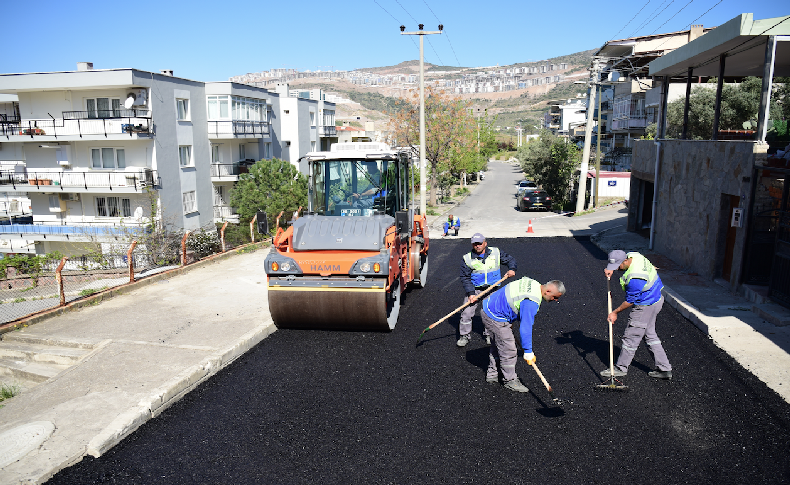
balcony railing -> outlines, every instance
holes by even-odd
[[[35,119],[21,120],[18,124],[0,123],[0,135],[7,137],[14,135],[30,136],[32,138],[45,135],[54,137],[65,136],[103,135],[106,137],[111,134],[141,134],[148,135],[153,133],[151,118],[131,117],[121,118],[83,118],[68,119],[58,118],[33,120]]]
[[[137,190],[154,186],[157,179],[156,171],[148,169],[143,169],[138,171],[117,171],[101,172],[97,171],[75,172],[43,172],[27,171],[23,172],[9,171],[0,171],[0,185],[25,186],[36,186],[37,190],[48,191],[58,190],[65,191],[69,188],[97,188],[113,190],[115,188],[133,188]]]
[[[21,120],[20,116],[19,115],[7,114],[0,114],[0,124],[18,124]]]
[[[236,177],[242,172],[241,167],[237,164],[211,164],[210,167],[211,173],[211,177],[220,177],[218,178],[227,177]],[[246,167],[243,167],[244,170],[243,173],[247,173]]]
[[[336,126],[319,126],[318,129],[318,133],[320,136],[329,137],[337,136],[337,131]]]
[[[64,121],[65,120],[76,120],[99,119],[132,118],[151,118],[150,110],[144,109],[113,109],[111,110],[77,111],[62,111]]]
[[[260,135],[264,135],[269,133],[269,122],[261,121],[228,120],[230,121],[208,121],[208,132],[209,136],[216,136],[225,135],[229,136]]]
[[[103,237],[108,237],[128,235],[141,232],[146,229],[141,226],[117,225],[97,225],[93,224],[77,225],[55,225],[33,224],[11,224],[9,225],[0,225],[0,234],[38,235],[98,236]]]
[[[216,205],[213,207],[214,211],[214,219],[225,218],[234,218],[239,216],[236,211],[233,207],[226,205]]]

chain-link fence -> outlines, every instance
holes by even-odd
[[[22,254],[8,255],[0,260],[0,324],[17,320],[38,312],[58,307],[93,294],[181,266],[190,264],[212,255],[253,242],[253,233],[248,225],[229,225],[218,224],[219,228],[209,227],[186,233],[178,232],[153,231],[139,234],[132,241],[107,243],[98,242],[86,244],[91,250],[81,255],[64,257],[58,253],[42,255]],[[259,234],[254,233],[255,242],[263,239]]]

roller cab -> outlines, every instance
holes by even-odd
[[[410,151],[392,149],[381,143],[346,143],[333,145],[330,152],[311,152],[306,155],[309,172],[309,193],[307,214],[290,222],[286,229],[279,228],[273,240],[274,248],[264,262],[267,275],[269,308],[277,328],[343,329],[391,331],[397,323],[402,293],[408,283],[420,288],[426,284],[428,264],[428,235],[425,217],[415,212],[409,198],[414,182]]]

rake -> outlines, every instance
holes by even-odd
[[[609,329],[610,371],[610,382],[599,384],[595,386],[595,390],[608,391],[625,392],[629,391],[629,387],[621,384],[616,384],[616,382],[621,382],[615,378],[614,374],[613,351],[613,324],[607,320],[607,325]],[[612,303],[610,283],[610,277],[607,277],[608,307],[608,315],[612,313]]]

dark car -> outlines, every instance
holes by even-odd
[[[551,198],[543,189],[532,189],[528,188],[520,191],[517,196],[517,203],[519,211],[543,209],[547,210],[551,210]]]
[[[538,188],[535,182],[528,180],[524,179],[516,183],[517,194],[524,189],[528,188],[531,189],[536,189]]]

